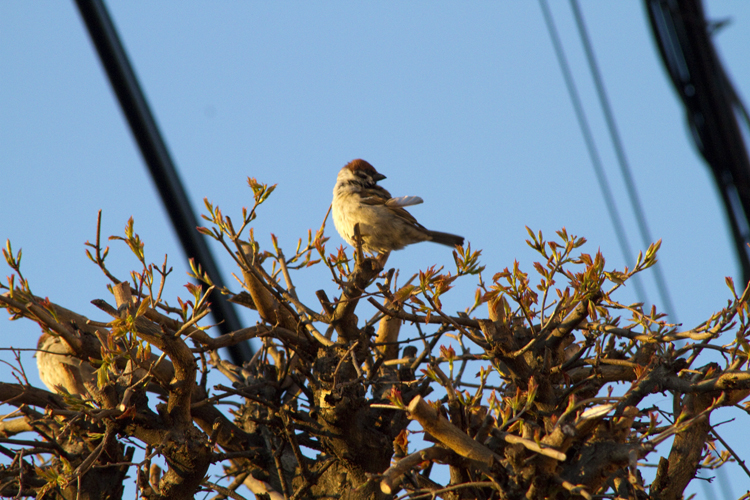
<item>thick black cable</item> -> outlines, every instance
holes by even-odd
[[[223,281],[217,265],[204,238],[196,230],[198,223],[165,143],[112,21],[102,0],[75,0],[78,8],[133,134],[160,194],[186,255],[195,260],[218,288],[223,287]],[[212,315],[221,333],[227,333],[241,329],[240,320],[233,306],[217,290],[211,295]],[[252,347],[246,342],[228,348],[233,363],[240,364],[252,357]]]
[[[643,244],[646,248],[654,242],[649,229],[646,216],[640,200],[630,167],[614,117],[595,56],[590,38],[577,0],[569,0],[590,69],[597,93],[616,155],[621,174],[625,183],[627,195],[637,223]],[[672,322],[678,321],[666,281],[660,264],[658,262],[653,268],[657,288],[665,310]]]
[[[724,69],[718,58],[708,33],[708,26],[700,0],[645,0],[646,9],[655,40],[665,67],[684,106],[693,141],[712,171],[728,216],[737,254],[742,271],[744,284],[750,280],[750,213],[750,160],[737,119],[747,120],[746,112],[741,104]]]
[[[613,194],[609,184],[590,128],[574,81],[553,19],[546,0],[539,0],[543,15],[563,76],[591,161],[600,189],[622,253],[626,262],[632,259],[633,253],[629,244],[625,229],[615,203]],[[647,295],[639,275],[635,275],[632,279],[638,301],[648,303]]]

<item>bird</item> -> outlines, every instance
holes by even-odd
[[[98,391],[97,382],[97,370],[92,364],[77,357],[73,349],[59,336],[44,332],[39,338],[35,355],[40,379],[51,392],[76,396],[82,399],[89,399]],[[162,397],[168,393],[154,381],[149,381],[145,389]],[[128,365],[124,358],[119,357],[115,361],[117,365],[117,370],[113,372],[110,366],[111,373],[117,375]],[[139,366],[133,373],[135,381],[142,381],[147,375],[147,371]],[[169,362],[163,359],[162,364],[164,369],[173,371]],[[150,363],[156,363],[159,358],[155,353],[151,353]]]
[[[96,375],[94,367],[89,363],[74,356],[73,351],[60,337],[44,332],[39,338],[36,355],[37,366],[40,378],[50,391],[62,394],[68,394],[87,398],[89,391],[86,386],[92,384],[96,388]]]
[[[373,254],[387,254],[394,250],[399,250],[410,244],[426,241],[430,241],[452,247],[464,245],[464,238],[453,234],[429,230],[420,224],[404,207],[420,204],[424,201],[419,196],[405,196],[394,199],[387,190],[377,183],[387,177],[380,173],[366,160],[356,159],[347,164],[339,171],[333,193],[332,212],[334,224],[341,237],[350,245],[356,246],[354,227],[358,223],[362,244],[362,251]]]

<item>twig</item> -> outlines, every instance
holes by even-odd
[[[417,500],[431,498],[433,499],[445,493],[466,488],[484,488],[488,487],[497,488],[496,482],[488,481],[475,481],[473,482],[468,482],[445,487],[439,489],[431,490],[427,493],[416,496],[408,496],[412,500]]]
[[[746,467],[744,459],[743,461],[740,457],[716,431],[714,426],[710,426],[711,432],[722,444],[730,453],[734,457],[736,461],[741,467],[744,471],[749,478],[750,476],[750,470]]]
[[[105,447],[109,445],[114,436],[114,424],[107,422],[107,423],[104,435],[100,443],[75,470],[72,474],[70,478],[79,478],[86,474],[87,471],[91,468],[93,464],[101,455]]]
[[[235,500],[247,500],[246,498],[240,495],[234,491],[230,489],[211,482],[204,479],[202,485],[216,491],[222,495],[229,497]]]
[[[502,459],[501,457],[485,446],[470,437],[455,426],[423,400],[421,396],[416,396],[407,407],[411,418],[418,420],[423,429],[437,439],[444,445],[463,457],[476,461],[478,466],[483,469],[488,469],[491,463],[499,463]]]
[[[310,487],[316,482],[335,461],[336,459],[330,458],[321,466],[314,473],[314,475],[308,483],[301,485],[291,498],[291,500],[298,500],[301,496],[305,494]]]
[[[399,460],[393,465],[386,470],[382,477],[380,484],[381,491],[386,494],[392,494],[397,488],[401,481],[404,474],[423,463],[429,461],[440,461],[445,459],[453,453],[445,448],[438,446],[434,446],[429,448],[415,452]]]
[[[445,324],[446,323],[445,319],[432,316],[429,318],[403,311],[398,311],[385,307],[372,298],[369,298],[368,301],[381,312],[389,316],[398,318],[415,323]],[[449,317],[452,322],[462,326],[474,328],[479,328],[479,322],[469,318]]]
[[[562,479],[558,477],[554,478],[567,490],[572,494],[575,494],[583,497],[587,500],[591,500],[593,498],[584,488],[584,486],[576,485],[573,484],[568,481]]]
[[[534,441],[529,439],[523,438],[507,432],[504,432],[497,428],[493,428],[491,431],[493,435],[505,441],[510,444],[520,444],[529,450],[562,462],[566,460],[567,458],[565,454],[555,449],[541,446]]]
[[[289,500],[289,490],[284,476],[283,467],[279,456],[283,449],[285,443],[282,443],[282,446],[272,452],[274,463],[276,467],[283,494],[285,500]]]
[[[432,297],[425,294],[425,297],[436,312],[443,318],[455,327],[473,342],[484,349],[489,349],[489,344],[480,338],[473,334],[469,332],[453,318],[447,315],[437,306]]]
[[[356,348],[359,343],[358,339],[349,347],[347,351],[340,359],[334,371],[333,376],[332,390],[335,390],[337,383],[337,376],[339,371],[341,367],[348,357],[351,352]]]
[[[354,230],[355,243],[356,251],[357,263],[361,263],[364,262],[364,256],[362,248],[362,237],[360,231],[359,223],[355,223],[353,230]]]
[[[271,500],[282,500],[286,498],[276,491],[267,483],[263,481],[257,479],[250,474],[246,478],[243,483],[250,491],[257,495],[260,494],[264,494],[268,496]]]
[[[101,232],[102,210],[100,209],[97,216],[96,245],[91,245],[87,240],[86,245],[95,248],[96,259],[92,259],[107,277],[115,284],[120,283],[120,280],[113,276],[104,264],[104,263],[109,247],[105,248],[104,252],[104,256],[102,256],[101,249]]]
[[[305,458],[302,454],[296,437],[294,424],[283,409],[278,413],[281,417],[283,425],[283,429],[287,438],[292,446],[292,450],[300,468],[304,480],[309,483],[310,479],[310,475]]]

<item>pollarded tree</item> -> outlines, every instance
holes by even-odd
[[[605,498],[678,499],[700,468],[721,466],[733,453],[710,425],[713,412],[745,401],[750,385],[747,309],[748,290],[733,296],[727,307],[691,330],[667,324],[660,313],[617,302],[615,293],[629,278],[654,264],[659,243],[652,245],[632,270],[606,271],[604,257],[578,253],[585,240],[559,231],[554,242],[530,231],[529,245],[542,256],[534,268],[541,278],[535,287],[517,263],[483,281],[478,252],[468,247],[454,250],[455,273],[430,268],[399,285],[382,260],[339,249],[328,255],[323,228],[287,258],[274,240],[273,250],[260,250],[251,228],[258,207],[274,189],[250,179],[256,205],[243,213],[239,226],[207,202],[209,227],[199,230],[221,242],[237,263],[243,290],[219,290],[234,302],[257,311],[260,321],[254,326],[213,339],[200,324],[211,304],[199,287],[187,285],[192,296],[170,307],[161,295],[168,267],[148,264],[131,221],[123,238],[143,265],[127,282],[109,272],[98,235],[88,254],[111,281],[116,304],[95,300],[103,316],[92,320],[33,294],[20,269],[20,256],[7,245],[4,255],[13,273],[3,285],[0,303],[13,317],[36,321],[43,331],[37,358],[42,378],[54,393],[28,385],[19,365],[19,383],[0,383],[0,399],[10,407],[0,422],[0,452],[8,458],[0,468],[0,496],[76,499],[121,498],[129,470],[143,499],[190,498],[205,490],[236,499],[248,494],[241,485],[264,499],[476,498],[487,499]],[[332,301],[324,289],[317,292],[318,306],[301,302],[290,276],[314,265],[327,266],[339,291]],[[479,278],[479,285],[465,312],[444,311],[441,300],[457,279]],[[217,349],[253,338],[262,346],[241,368],[219,358]],[[647,459],[659,464],[649,485],[639,470]],[[206,373],[218,370],[227,382],[209,388]],[[223,486],[208,472],[210,464],[224,465]],[[370,303],[376,316],[362,321],[363,302]],[[449,477],[432,473],[435,463],[448,465]],[[708,350],[720,353],[722,362],[703,362]],[[732,331],[733,342],[720,346],[719,336]],[[193,269],[196,278],[209,282],[200,269]],[[657,446],[672,437],[671,448]],[[135,458],[135,444],[145,450]]]

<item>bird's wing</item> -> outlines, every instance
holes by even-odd
[[[392,198],[389,192],[380,186],[375,186],[364,190],[361,203],[374,206],[379,205],[383,206],[399,217],[412,224],[419,229],[425,229],[413,216],[402,207],[407,206],[416,205],[423,202],[422,198],[415,196],[408,196]]]
[[[389,207],[404,207],[411,206],[423,203],[423,201],[420,197],[416,196],[401,196],[403,197],[392,198],[386,201],[385,205]]]
[[[381,205],[386,207],[389,200],[389,198],[381,196],[378,194],[372,192],[368,192],[360,199],[360,203],[367,205],[374,206]]]
[[[412,224],[417,228],[421,230],[426,230],[410,213],[403,208],[399,207],[387,207],[399,217],[407,221]]]
[[[368,205],[386,205],[391,198],[390,192],[378,185],[375,185],[370,187],[364,188],[361,194],[361,203]]]

